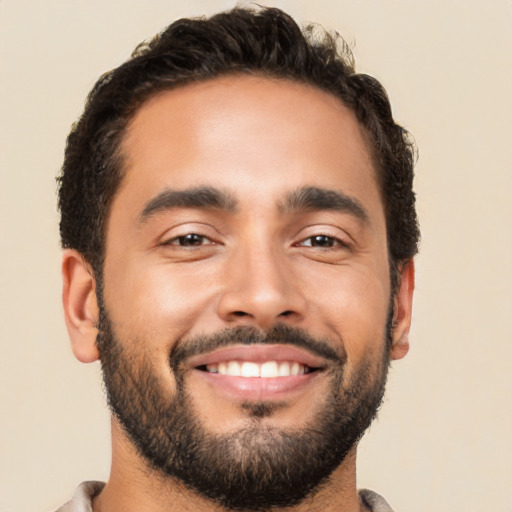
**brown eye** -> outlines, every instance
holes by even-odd
[[[194,247],[208,244],[212,244],[214,243],[205,236],[194,233],[190,233],[185,235],[177,237],[173,239],[166,243],[166,245],[172,245],[184,247]]]
[[[336,242],[334,238],[324,235],[316,235],[318,236],[311,237],[311,245],[315,247],[332,247],[335,243]]]
[[[325,235],[315,235],[304,240],[299,244],[306,247],[325,248],[331,248],[335,246],[344,245],[341,241],[331,236]]]

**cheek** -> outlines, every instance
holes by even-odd
[[[361,360],[365,355],[376,351],[380,353],[385,342],[385,337],[390,295],[389,278],[386,270],[369,272],[368,267],[364,265],[334,268],[329,272],[325,272],[310,277],[309,283],[304,283],[309,292],[311,313],[329,330],[328,334],[342,341],[349,360]]]
[[[147,345],[167,351],[176,340],[189,332],[202,316],[208,314],[217,288],[213,273],[208,269],[192,265],[184,265],[179,268],[161,262],[153,265],[144,265],[136,260],[128,261],[119,261],[106,267],[104,288],[105,302],[111,318],[115,323],[116,332],[121,336],[125,335],[130,338],[144,339]]]

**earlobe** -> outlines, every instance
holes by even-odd
[[[97,326],[99,313],[96,295],[96,282],[92,269],[79,252],[71,249],[66,249],[63,254],[62,267],[63,286],[62,297],[66,324],[75,357],[82,362],[87,363],[100,359],[96,341],[98,332]]]
[[[409,348],[409,341],[408,337],[410,328],[412,311],[412,303],[415,280],[414,262],[412,259],[403,263],[399,268],[400,276],[400,280],[398,289],[394,298],[393,339],[391,350],[391,359],[395,360],[403,358],[408,352]]]

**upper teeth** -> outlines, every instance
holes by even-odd
[[[262,363],[251,362],[228,361],[206,365],[207,372],[216,373],[222,375],[248,377],[261,377],[266,378],[279,377],[283,377],[301,375],[305,373],[305,366],[297,362],[275,361],[269,361]]]

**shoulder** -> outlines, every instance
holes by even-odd
[[[94,481],[88,481],[80,484],[75,491],[73,498],[54,512],[92,512],[92,499],[101,492],[105,484],[104,482]]]
[[[375,492],[367,489],[363,489],[359,491],[359,495],[364,505],[368,507],[372,512],[394,512],[386,500],[381,496]]]

